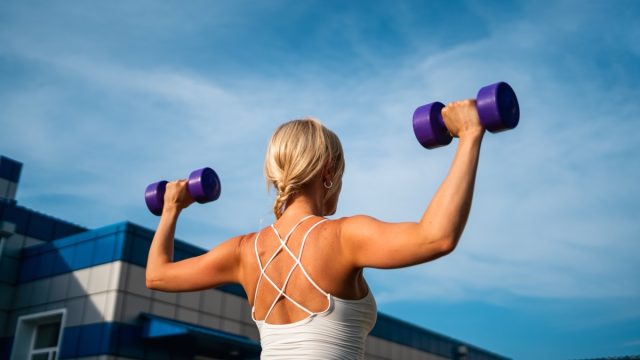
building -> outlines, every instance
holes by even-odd
[[[88,229],[21,206],[14,200],[23,164],[1,155],[0,160],[0,359],[21,360],[85,359],[90,360],[141,359],[258,359],[260,354],[259,334],[250,316],[248,301],[241,287],[237,285],[188,293],[168,293],[147,289],[145,283],[145,266],[153,231],[128,222],[119,223],[96,229]],[[507,359],[483,349],[379,313],[377,323],[367,341],[367,359],[451,359],[484,360]],[[173,259],[180,260],[202,254],[205,250],[176,239]]]

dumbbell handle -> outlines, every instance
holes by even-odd
[[[217,200],[221,191],[221,187],[219,178],[215,171],[208,167],[195,170],[188,177],[187,189],[189,193],[196,202],[201,203],[205,203]],[[155,215],[161,215],[164,205],[164,196],[166,189],[167,181],[163,180],[158,182],[148,185],[145,191],[145,202],[149,210]]]

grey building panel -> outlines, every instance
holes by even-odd
[[[196,291],[192,292],[184,292],[178,293],[178,305],[182,307],[191,309],[197,311],[200,309],[202,293],[201,291]]]
[[[15,193],[13,197],[9,195],[9,190],[10,184],[16,184],[6,179],[0,177],[0,201],[7,200],[11,200],[15,199]]]

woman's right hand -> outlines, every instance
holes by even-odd
[[[465,100],[457,101],[448,104],[442,109],[441,113],[446,126],[452,136],[460,138],[468,136],[478,136],[484,134],[484,129],[480,122],[476,106],[476,101],[472,99]]]
[[[179,211],[187,207],[192,204],[194,200],[188,191],[188,181],[183,179],[167,183],[165,192],[164,197],[164,205],[165,209],[169,208]]]

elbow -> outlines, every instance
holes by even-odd
[[[154,285],[155,287],[155,283],[154,280],[147,278],[145,284],[147,288],[151,290],[155,290]]]
[[[440,230],[434,233],[433,229],[429,229],[430,231],[421,234],[423,241],[427,248],[428,260],[433,260],[447,255],[454,251],[457,245],[458,237],[451,231]]]
[[[439,249],[441,253],[441,256],[445,256],[453,252],[456,248],[459,240],[462,234],[462,230],[454,229],[448,229],[443,231],[436,237],[438,240]]]
[[[440,244],[440,252],[441,256],[445,256],[453,252],[455,249],[457,245],[457,239],[454,238],[456,237],[448,237],[441,240],[439,246]]]
[[[157,290],[159,286],[160,282],[160,279],[155,275],[147,271],[146,273],[145,280],[145,284],[147,288],[153,290]]]

